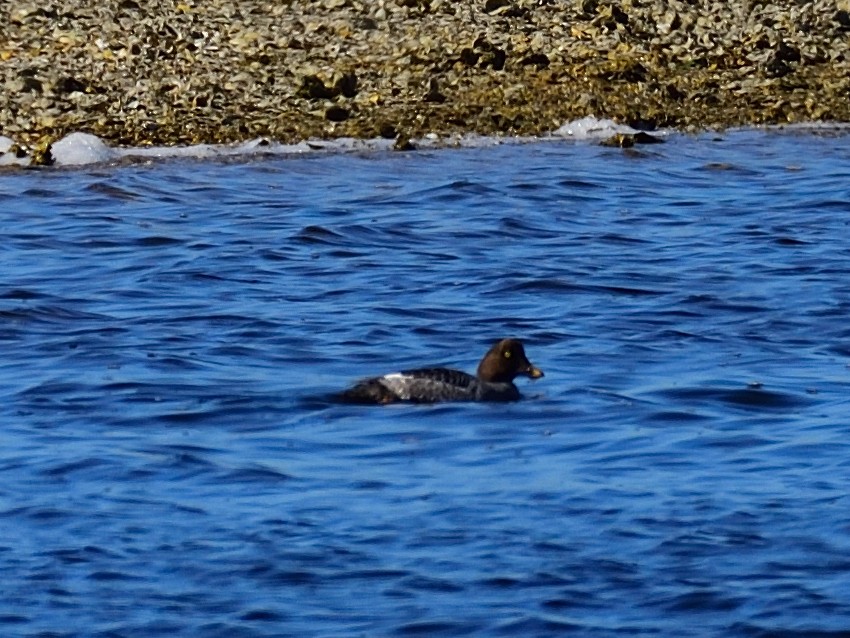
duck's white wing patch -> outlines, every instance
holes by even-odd
[[[381,384],[401,400],[420,402],[429,402],[460,400],[473,400],[476,396],[477,380],[470,375],[457,371],[441,369],[422,369],[388,374],[378,379]]]
[[[384,375],[378,379],[381,384],[400,399],[405,400],[411,400],[410,388],[412,377],[403,373],[397,372]]]

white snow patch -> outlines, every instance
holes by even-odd
[[[10,150],[14,144],[14,140],[5,136],[0,136],[0,166],[11,166],[16,165],[21,166],[25,166],[29,164],[29,158],[19,158],[14,152],[10,152]]]
[[[587,116],[576,120],[566,123],[553,132],[553,136],[566,137],[578,140],[583,140],[606,139],[616,134],[634,134],[638,132],[635,128],[619,124],[609,119],[601,119],[591,116]]]
[[[117,158],[118,154],[105,144],[99,137],[88,133],[74,132],[51,145],[51,154],[56,165],[69,166],[108,162]]]

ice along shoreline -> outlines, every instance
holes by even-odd
[[[150,161],[185,158],[198,159],[211,159],[235,157],[300,155],[321,152],[341,153],[350,152],[371,152],[458,147],[482,147],[510,143],[529,143],[544,140],[600,141],[620,146],[663,141],[664,132],[649,136],[628,126],[590,116],[566,124],[546,136],[534,137],[511,137],[481,136],[472,134],[441,137],[433,134],[414,140],[408,140],[401,149],[396,140],[381,138],[366,139],[342,138],[331,140],[312,139],[290,144],[260,138],[233,144],[202,144],[181,146],[143,147],[112,147],[95,135],[79,132],[72,133],[52,144],[45,150],[50,156],[34,163],[31,155],[20,153],[12,139],[0,135],[0,168],[28,167],[33,165],[80,166],[138,161]]]
[[[382,152],[424,150],[446,148],[479,148],[510,144],[525,144],[555,142],[566,140],[627,148],[635,145],[661,143],[677,132],[672,130],[656,131],[651,134],[608,120],[588,116],[565,124],[549,134],[541,136],[482,136],[474,134],[442,136],[431,134],[419,139],[407,141],[406,145],[400,148],[395,140],[379,138],[368,139],[342,138],[331,140],[312,139],[290,144],[260,138],[232,144],[203,144],[180,146],[112,147],[96,136],[86,133],[75,132],[61,139],[47,149],[50,154],[49,162],[34,163],[31,156],[19,153],[11,138],[0,136],[0,170],[49,165],[60,167],[78,167],[99,164],[116,164],[163,161],[178,159],[206,160],[305,155],[320,153]],[[850,135],[850,123],[815,122],[784,125],[764,125],[756,127],[734,127],[726,129],[726,133],[745,131],[781,132],[820,135]]]

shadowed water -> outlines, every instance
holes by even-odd
[[[850,326],[850,152],[845,135],[739,132],[673,139],[634,151],[560,142],[475,149],[209,163],[176,161],[150,165],[0,173],[0,353],[0,572],[0,634],[7,636],[846,636],[850,625]],[[527,398],[519,403],[368,407],[334,404],[327,397],[361,377],[424,365],[447,365],[471,371],[491,343],[502,336],[520,336],[545,379],[517,381]]]

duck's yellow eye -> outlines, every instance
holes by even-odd
[[[504,353],[504,357],[506,358],[510,358],[512,355],[511,351],[510,350],[506,350]]]

